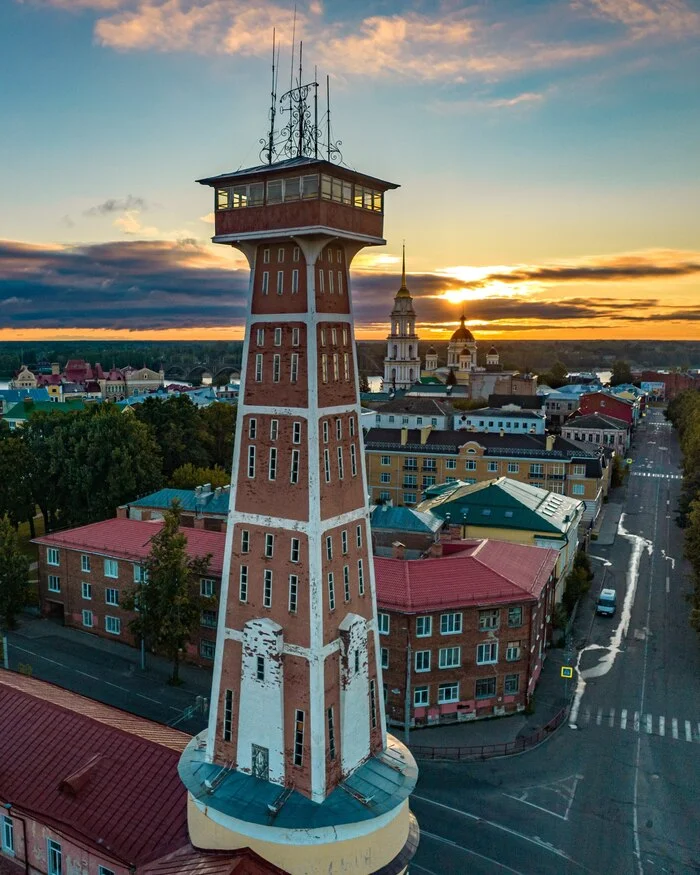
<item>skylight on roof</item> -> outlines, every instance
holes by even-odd
[[[514,516],[512,515],[514,515],[512,510],[508,510],[506,511],[505,511],[504,515],[509,518]]]

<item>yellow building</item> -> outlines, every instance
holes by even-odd
[[[608,457],[602,449],[591,445],[587,447],[554,435],[472,433],[463,431],[437,431],[428,427],[421,429],[370,429],[365,438],[366,467],[371,500],[375,502],[391,502],[396,505],[415,505],[426,489],[459,480],[473,484],[505,477],[584,501],[583,522],[590,522],[596,518],[609,487],[610,466]]]

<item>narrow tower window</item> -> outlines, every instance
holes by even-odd
[[[342,440],[342,419],[338,416],[335,421],[336,429],[336,438],[338,441]]]
[[[344,471],[343,450],[342,446],[338,446],[337,449],[338,476],[340,480],[344,479]]]
[[[263,605],[266,608],[271,608],[272,602],[272,579],[273,571],[267,568],[264,573],[264,582]]]
[[[359,524],[356,528],[356,543],[358,548],[361,549],[362,547],[362,526]]]
[[[356,447],[353,443],[350,447],[351,471],[351,476],[355,477],[357,474],[356,451]]]
[[[263,354],[257,353],[255,358],[255,382],[262,382],[263,378]]]
[[[258,655],[256,663],[256,674],[257,680],[261,681],[265,681],[265,659],[263,655]]]
[[[249,530],[241,530],[241,553],[248,553],[250,548],[250,539]]]
[[[282,342],[282,328],[277,326],[274,330],[274,346],[281,346]]]
[[[294,755],[294,765],[299,767],[303,765],[304,722],[304,712],[301,710],[296,710],[295,715]]]
[[[339,379],[339,357],[338,353],[333,353],[333,378],[336,383]]]
[[[363,560],[359,558],[358,563],[358,587],[359,595],[363,597],[365,590],[364,581],[364,577]]]
[[[278,250],[278,254],[277,259],[279,263],[283,263],[285,260],[285,249],[283,248],[279,248]]]
[[[371,679],[369,685],[370,707],[370,716],[371,728],[376,728],[377,724],[376,694],[376,684],[374,679]]]
[[[336,757],[335,727],[334,720],[334,712],[333,707],[327,709],[328,736],[329,744],[329,759],[333,761]]]
[[[249,418],[249,439],[255,440],[257,435],[257,422],[256,418]]]
[[[258,328],[256,332],[256,345],[259,347],[264,346],[264,328]]]
[[[298,595],[298,576],[292,573],[289,577],[289,611],[292,613],[296,613],[297,609]]]
[[[292,330],[292,346],[299,346],[300,342],[300,331],[298,327],[294,327]]]
[[[273,441],[277,440],[278,436],[279,428],[279,419],[271,419],[270,424],[270,439]]]
[[[298,246],[294,246],[296,247],[293,247],[293,261],[297,263],[300,259],[300,249]]]
[[[334,576],[333,572],[328,572],[327,583],[328,581],[328,587],[329,609],[334,610],[336,605],[335,604],[335,593]]]
[[[293,424],[293,444],[301,444],[301,422],[295,421]]]
[[[341,530],[341,550],[343,555],[346,555],[348,552],[348,535],[347,530]]]
[[[300,562],[300,540],[297,538],[291,538],[290,560],[295,563]]]
[[[346,382],[350,380],[349,354],[344,352],[343,356],[344,370],[344,378]]]
[[[266,533],[265,538],[265,558],[273,558],[274,552],[274,534],[270,533]]]
[[[263,251],[263,263],[267,264],[268,263],[270,262],[270,249],[266,247]]]
[[[328,444],[329,438],[329,429],[328,420],[324,420],[322,425],[323,437],[323,442]]]
[[[248,478],[255,478],[255,461],[256,450],[255,446],[251,445],[248,448]]]
[[[294,449],[292,452],[290,474],[290,482],[293,484],[297,484],[299,480],[299,470],[300,454],[299,450]]]
[[[344,565],[343,570],[344,597],[344,600],[346,603],[350,601],[350,574],[348,565]]]
[[[328,358],[325,353],[321,355],[322,377],[322,382],[327,384],[328,380]]]
[[[284,289],[284,271],[277,271],[277,294],[282,296]]]
[[[248,565],[241,565],[239,575],[239,601],[243,603],[247,602],[248,588]]]
[[[298,379],[298,367],[299,357],[297,353],[292,353],[290,359],[290,383],[296,383]]]
[[[324,274],[323,270],[319,269],[318,273],[319,283],[319,293],[325,293]]]
[[[267,296],[269,289],[269,271],[264,271],[262,275],[262,294]]]
[[[329,294],[334,294],[334,278],[333,271],[329,269],[328,274],[328,282]]]
[[[223,740],[229,743],[232,739],[233,693],[232,689],[226,689],[225,692],[224,707],[223,730]]]
[[[277,470],[277,448],[270,448],[269,453],[269,470],[268,472],[269,480],[273,481],[276,480]]]
[[[333,545],[332,536],[326,536],[326,553],[328,561],[332,561],[333,557]]]
[[[343,276],[342,271],[338,271],[337,276],[338,294],[343,296]]]
[[[299,272],[297,268],[292,271],[292,285],[291,290],[292,294],[297,294],[299,290]]]
[[[281,358],[280,354],[275,354],[273,357],[273,382],[277,383],[280,381],[281,365]]]
[[[324,453],[324,466],[325,482],[330,484],[331,480],[330,457],[329,450],[325,448]]]

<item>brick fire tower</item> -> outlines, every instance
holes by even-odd
[[[215,190],[215,242],[239,248],[250,264],[244,344],[209,727],[191,742],[181,758],[180,774],[189,792],[188,812],[191,843],[202,848],[250,847],[264,858],[292,873],[403,873],[416,850],[419,830],[407,804],[418,773],[409,749],[386,733],[353,321],[349,269],[353,258],[364,246],[383,245],[384,194],[397,185],[336,165],[337,150],[330,141],[321,145],[319,128],[309,111],[318,85],[299,85],[280,100],[290,120],[276,143],[274,127],[275,101],[262,165],[200,180]]]

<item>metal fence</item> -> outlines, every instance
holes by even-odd
[[[465,760],[484,759],[509,755],[521,752],[540,743],[562,724],[567,716],[568,708],[564,707],[544,726],[531,735],[508,742],[499,744],[475,746],[451,747],[411,746],[411,752],[417,759],[446,760]]]

